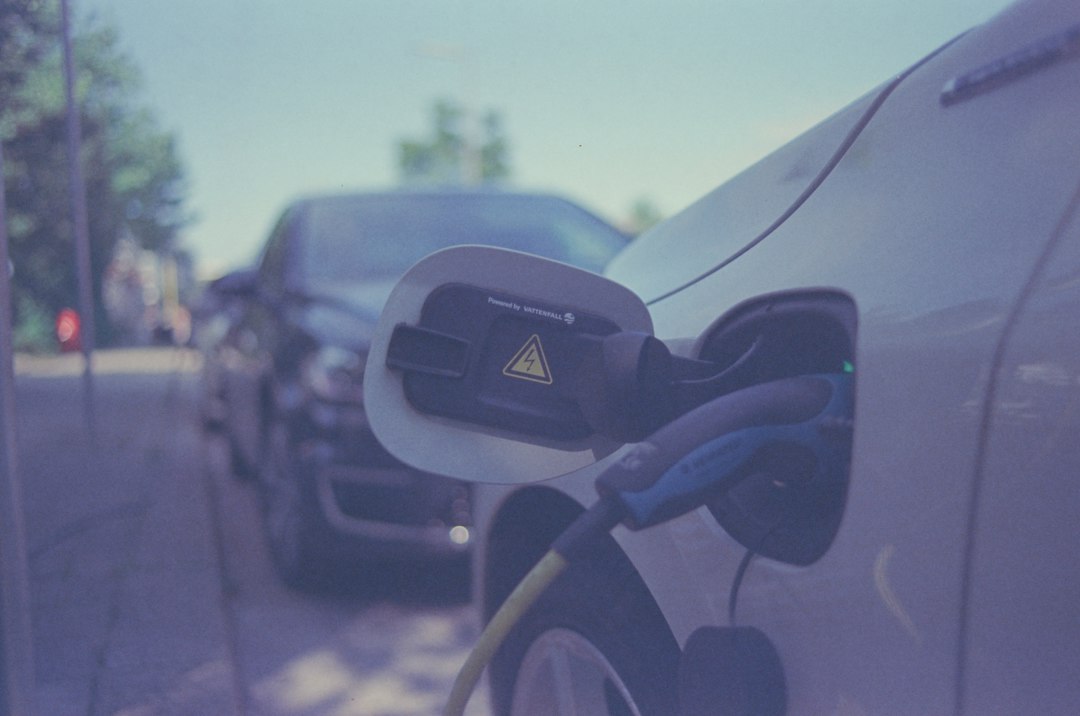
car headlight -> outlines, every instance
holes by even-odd
[[[304,387],[314,396],[322,400],[341,403],[361,403],[363,396],[363,383],[364,371],[367,354],[334,346],[327,346],[319,349],[310,355],[302,365],[301,376]]]

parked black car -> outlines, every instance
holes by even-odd
[[[228,409],[224,378],[225,372],[222,353],[230,334],[240,317],[243,306],[242,296],[249,292],[255,281],[255,270],[250,267],[232,271],[212,281],[205,286],[193,312],[193,344],[202,354],[202,362],[198,408],[203,428],[210,431],[220,431],[224,426]]]
[[[624,234],[576,205],[556,196],[477,190],[400,191],[315,197],[298,201],[286,209],[270,235],[257,268],[246,281],[226,287],[244,298],[243,310],[220,349],[226,407],[224,420],[237,472],[256,477],[262,496],[265,530],[277,569],[285,582],[296,587],[329,574],[341,561],[464,554],[472,537],[469,487],[459,481],[409,469],[384,451],[369,430],[363,404],[362,381],[370,338],[383,304],[400,275],[421,257],[444,247],[461,244],[496,245],[541,255],[598,272],[628,241]]]

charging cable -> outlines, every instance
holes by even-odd
[[[774,472],[776,481],[827,479],[847,470],[853,409],[853,377],[849,374],[827,374],[783,379],[731,392],[680,416],[640,442],[598,477],[595,485],[601,498],[569,526],[513,591],[487,625],[459,673],[444,710],[445,716],[461,716],[483,671],[514,626],[553,581],[597,537],[622,524],[635,531],[671,520],[715,499],[751,475]]]

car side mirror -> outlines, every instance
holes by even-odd
[[[492,247],[468,246],[442,250],[420,261],[401,278],[384,307],[372,341],[364,382],[365,405],[374,434],[393,455],[418,469],[475,481],[521,483],[545,479],[581,469],[613,452],[623,443],[617,431],[597,432],[595,418],[581,408],[581,395],[588,392],[598,346],[609,336],[629,336],[644,356],[655,343],[648,308],[631,290],[591,272],[526,254]]]

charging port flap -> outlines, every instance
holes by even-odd
[[[595,274],[539,257],[491,247],[461,246],[435,253],[415,265],[397,284],[380,316],[365,374],[365,402],[371,426],[381,443],[401,460],[420,469],[474,481],[520,483],[549,478],[585,467],[615,450],[622,443],[594,431],[579,405],[582,386],[591,370],[589,360],[605,337],[628,331],[652,335],[648,309],[631,290]]]

